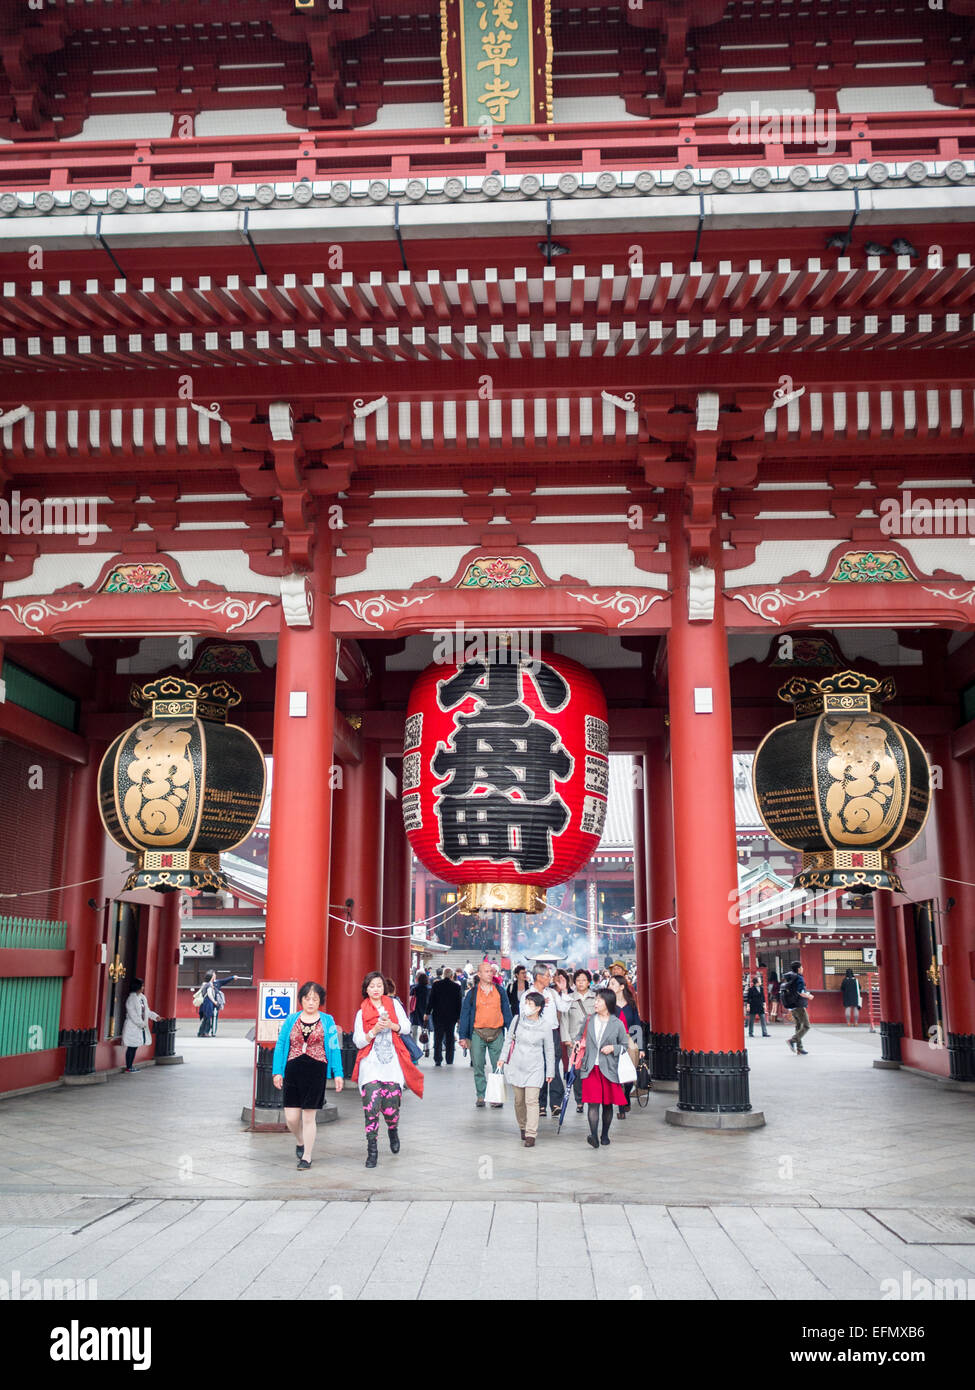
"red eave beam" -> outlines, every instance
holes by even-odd
[[[768,353],[700,355],[696,358],[690,387],[687,358],[677,355],[643,358],[630,357],[579,359],[571,370],[566,359],[531,359],[490,362],[494,394],[519,397],[541,394],[556,396],[591,395],[599,391],[655,393],[666,391],[689,393],[705,388],[756,389],[790,375],[796,384],[813,389],[848,389],[852,380],[862,389],[900,385],[918,389],[971,384],[972,353],[941,348],[933,352],[887,353],[847,351],[832,353]],[[108,373],[83,371],[29,375],[9,373],[0,378],[0,402],[5,409],[21,404],[64,409],[96,403],[102,408],[129,405],[150,406],[172,404],[183,376],[176,369]],[[328,371],[329,400],[386,394],[398,400],[453,397],[476,389],[483,363],[430,362],[419,375],[413,363],[337,364]],[[323,377],[319,366],[296,365],[281,369],[241,368],[234,371],[232,391],[224,369],[194,368],[194,391],[197,398],[264,402],[280,399],[322,401]]]
[[[89,750],[87,740],[37,715],[7,701],[0,705],[0,736],[75,764],[85,765],[89,758]]]

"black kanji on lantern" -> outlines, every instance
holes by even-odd
[[[558,731],[536,717],[521,699],[521,667],[515,663],[490,664],[472,661],[438,686],[438,702],[443,710],[453,709],[472,694],[478,701],[473,713],[454,713],[454,734],[436,752],[430,764],[437,777],[450,777],[438,791],[435,808],[440,825],[442,854],[453,863],[479,859],[500,862],[511,859],[523,873],[541,872],[552,863],[552,835],[561,833],[568,824],[571,812],[555,791],[555,779],[566,780],[572,771],[572,759],[563,746]],[[542,663],[531,672],[543,706],[554,711],[565,707],[571,692],[561,673]]]

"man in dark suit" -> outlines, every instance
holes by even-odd
[[[446,1052],[446,1062],[452,1065],[454,1060],[455,1028],[460,1017],[462,1002],[462,990],[453,977],[453,970],[445,967],[442,979],[435,981],[430,990],[429,1015],[433,1022],[434,1032],[434,1063],[438,1068],[441,1064],[442,1053]]]

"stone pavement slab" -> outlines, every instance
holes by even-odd
[[[593,1298],[610,1302],[702,1299],[789,1301],[795,1299],[885,1301],[886,1281],[917,1277],[916,1252],[865,1211],[784,1211],[791,1219],[780,1227],[775,1220],[784,1209],[717,1206],[713,1209],[610,1204],[601,1207],[509,1201],[456,1204],[421,1201],[393,1205],[346,1200],[324,1204],[298,1199],[288,1203],[245,1201],[231,1207],[223,1203],[131,1205],[102,1219],[103,1234],[58,1235],[58,1249],[47,1239],[14,1251],[0,1245],[0,1273],[5,1277],[92,1280],[89,1298],[110,1299],[388,1301],[497,1300],[501,1287],[505,1302]],[[975,1252],[971,1247],[921,1247],[922,1270],[926,1279],[961,1279],[975,1299]],[[819,1239],[815,1248],[801,1248],[802,1223]],[[541,1250],[565,1255],[555,1260],[538,1258]]]

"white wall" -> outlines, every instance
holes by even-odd
[[[64,137],[64,141],[94,141],[127,140],[135,138],[168,138],[172,131],[174,119],[169,110],[131,114],[94,115],[87,118],[81,130],[77,135]]]
[[[428,103],[389,103],[379,108],[376,120],[356,128],[371,130],[426,129],[440,128],[444,126],[444,110],[442,102]]]
[[[281,134],[303,129],[289,123],[284,109],[272,107],[234,110],[217,110],[200,112],[195,119],[195,135],[200,136],[227,136]]]
[[[928,87],[919,85],[903,86],[853,87],[839,89],[837,96],[838,110],[843,113],[898,111],[929,111],[957,109],[935,101]]]

